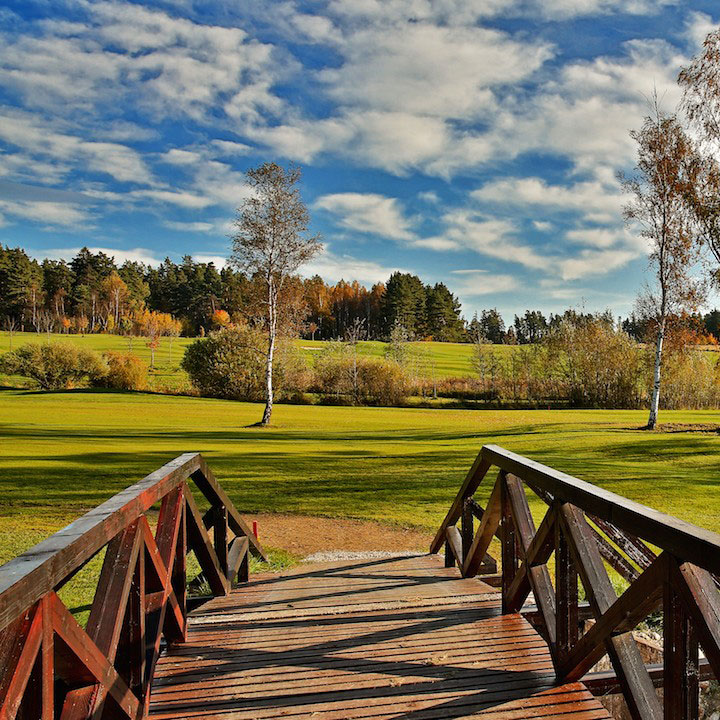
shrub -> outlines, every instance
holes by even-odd
[[[259,330],[246,326],[235,326],[210,333],[208,337],[195,341],[186,349],[181,366],[188,374],[191,382],[202,396],[257,402],[264,401],[265,373],[265,357],[262,351],[266,342],[265,335]],[[302,392],[307,384],[307,368],[301,355],[290,343],[280,342],[275,355],[274,370],[275,399],[280,400],[285,399],[289,393]]]
[[[393,405],[402,404],[409,392],[409,382],[406,372],[400,364],[391,360],[380,360],[358,355],[353,347],[338,343],[329,345],[328,349],[316,360],[315,367],[314,389],[328,400],[338,404],[366,404]]]
[[[42,389],[51,390],[70,388],[87,379],[93,382],[105,374],[106,369],[101,357],[95,352],[77,348],[74,344],[67,342],[54,342],[42,344],[28,343],[13,351],[4,354],[0,359],[0,371],[12,375],[18,375],[30,378],[38,383]]]
[[[144,361],[134,354],[114,351],[110,351],[103,354],[103,358],[107,366],[107,370],[105,375],[97,379],[96,384],[106,387],[121,390],[132,390],[139,391],[147,388],[148,380],[147,376],[148,366]]]

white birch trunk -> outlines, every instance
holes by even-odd
[[[661,367],[663,346],[665,330],[665,323],[663,319],[660,325],[657,338],[655,354],[654,373],[653,386],[649,417],[647,425],[648,429],[654,429],[657,422],[658,416],[661,381]]]

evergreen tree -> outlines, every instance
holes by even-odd
[[[404,327],[410,338],[420,337],[426,334],[427,330],[426,317],[426,302],[425,287],[418,276],[407,273],[394,272],[390,277],[386,286],[383,304],[383,310],[385,325],[385,332],[389,335],[393,328],[399,325]]]
[[[443,283],[438,283],[433,287],[427,285],[426,290],[426,305],[427,331],[436,341],[449,342],[457,342],[461,340],[464,332],[462,320],[460,316],[461,306],[459,301]]]
[[[479,321],[481,336],[489,342],[493,344],[502,344],[505,336],[505,324],[502,317],[496,308],[488,310],[482,310]]]

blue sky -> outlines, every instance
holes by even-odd
[[[676,76],[720,18],[716,2],[658,0],[324,0],[261,2],[169,0],[153,2],[4,0],[0,20],[0,242],[23,247],[36,257],[71,257],[82,245],[150,263],[187,254],[220,262],[229,254],[230,221],[244,196],[243,171],[268,159],[303,166],[303,195],[311,211],[313,230],[322,233],[326,252],[305,272],[373,284],[397,269],[417,273],[427,282],[444,281],[462,300],[465,314],[496,305],[507,318],[530,307],[553,313],[569,306],[628,313],[648,265],[643,241],[623,225],[616,171],[632,169],[635,151],[628,130],[639,126],[655,87],[668,111],[679,101]]]

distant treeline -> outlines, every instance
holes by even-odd
[[[219,269],[212,263],[197,262],[187,255],[179,264],[167,259],[156,268],[128,260],[119,266],[110,255],[82,248],[71,261],[44,259],[41,263],[29,257],[23,249],[0,246],[0,318],[5,329],[34,330],[41,332],[106,332],[152,335],[203,335],[213,329],[233,323],[256,324],[260,299],[257,280],[227,266]],[[292,278],[284,290],[284,303],[293,310],[288,316],[293,331],[309,339],[332,339],[352,336],[356,339],[386,340],[400,328],[406,340],[429,339],[444,342],[475,342],[479,340],[499,344],[528,344],[540,342],[565,321],[576,322],[593,316],[570,310],[547,317],[539,310],[528,310],[507,326],[497,309],[484,310],[467,322],[461,315],[459,299],[442,283],[426,284],[414,274],[395,272],[386,283],[376,283],[369,289],[356,282],[327,283],[320,277]],[[685,318],[695,332],[711,340],[720,335],[720,310]],[[636,340],[646,340],[647,322],[633,316],[621,322],[623,329]]]

